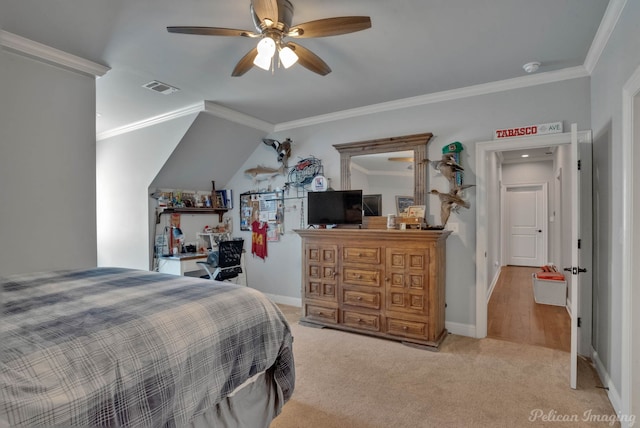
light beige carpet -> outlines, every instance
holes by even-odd
[[[587,361],[582,361],[579,368],[579,389],[569,389],[569,353],[492,339],[481,340],[449,334],[437,353],[409,347],[397,342],[329,329],[318,329],[299,325],[300,308],[280,305],[293,326],[296,385],[294,394],[270,428],[334,428],[492,427],[573,426],[619,426],[618,422],[612,423],[615,413],[594,371]]]

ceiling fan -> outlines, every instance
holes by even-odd
[[[237,36],[253,38],[260,38],[258,44],[239,61],[233,71],[231,76],[242,76],[254,65],[268,71],[272,66],[274,59],[274,55],[277,49],[280,63],[287,69],[297,62],[311,71],[324,76],[331,72],[330,67],[319,57],[308,49],[291,41],[284,41],[286,37],[297,38],[308,38],[340,35],[364,30],[371,27],[370,16],[347,16],[321,19],[300,24],[292,27],[293,5],[289,0],[251,0],[250,11],[256,31],[214,27],[188,26],[170,26],[166,29],[172,33],[218,36]]]

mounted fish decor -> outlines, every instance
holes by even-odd
[[[279,141],[271,139],[262,139],[263,143],[273,148],[277,153],[277,158],[278,162],[282,163],[285,168],[288,167],[288,160],[291,155],[291,150],[293,141],[291,139],[287,138],[284,142],[280,143]]]
[[[259,182],[272,179],[278,175],[284,175],[287,167],[283,164],[280,168],[276,169],[259,165],[253,168],[248,169],[243,172],[252,178],[256,183]]]

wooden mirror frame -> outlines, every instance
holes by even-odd
[[[341,187],[344,190],[351,190],[351,157],[361,155],[412,150],[414,151],[414,205],[426,205],[427,171],[427,145],[433,136],[432,132],[403,136],[332,145],[340,153]]]

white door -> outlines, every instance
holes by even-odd
[[[582,187],[580,161],[580,149],[578,141],[577,128],[577,124],[572,124],[571,129],[571,204],[572,215],[571,230],[571,267],[564,267],[565,275],[570,285],[570,292],[571,302],[570,306],[571,318],[571,339],[570,372],[570,384],[571,388],[576,389],[577,385],[577,373],[578,351],[580,348],[580,335],[579,324],[581,308],[581,295],[583,291],[580,286],[581,274],[587,271],[582,267],[590,264],[590,260],[584,260],[580,253],[582,217],[581,212],[581,193]],[[588,311],[592,308],[583,308]]]
[[[506,193],[506,200],[508,228],[508,264],[518,266],[542,266],[546,261],[545,241],[546,228],[543,223],[546,218],[546,194],[542,185],[508,187]]]

